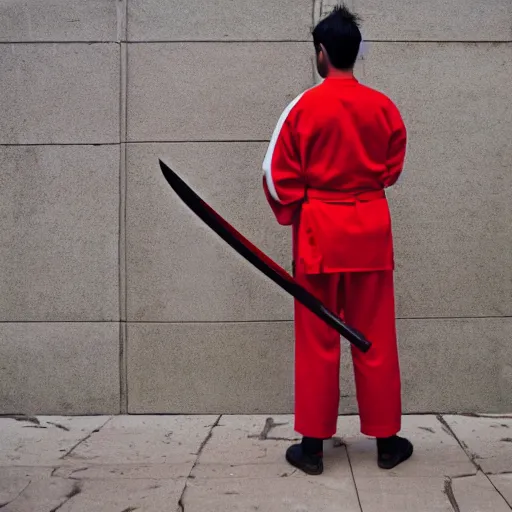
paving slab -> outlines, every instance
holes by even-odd
[[[356,484],[360,499],[363,512],[381,512],[386,511],[409,512],[455,512],[444,490],[444,479],[439,477],[428,477],[408,476],[394,477],[387,472],[381,472],[381,475],[356,477]]]
[[[490,481],[483,473],[480,472],[474,476],[455,479],[451,482],[452,491],[457,504],[462,512],[509,512],[510,509],[503,497],[498,493]]]
[[[60,508],[58,512],[89,512],[93,511],[110,512],[130,512],[135,511],[146,512],[178,511],[178,503],[185,483],[184,479],[180,480],[173,480],[159,481],[147,479],[125,480],[109,480],[104,481],[85,481],[80,483],[80,491]]]
[[[223,416],[213,431],[210,439],[203,450],[194,473],[197,478],[214,477],[240,478],[251,477],[276,477],[289,474],[291,469],[284,459],[284,452],[293,439],[299,439],[298,435],[293,432],[293,417],[288,415],[265,416],[261,415],[252,416]],[[265,427],[269,417],[274,427]]]
[[[285,450],[294,442],[300,440],[300,436],[293,430],[293,415],[254,416],[223,416],[203,450],[193,473],[194,478],[264,478],[274,477],[285,478],[295,473],[294,469],[285,461]],[[325,472],[323,476],[324,481],[351,480],[350,468],[345,447],[339,443],[325,443]]]
[[[488,475],[488,477],[507,502],[512,509],[512,473],[506,473],[508,474],[492,475]]]
[[[447,476],[451,477],[476,473],[475,467],[457,441],[433,415],[423,415],[419,416],[403,416],[401,435],[410,439],[414,446],[414,453],[412,459],[385,474],[395,477],[430,477],[435,478]],[[383,474],[376,464],[377,453],[375,440],[359,434],[359,418],[355,416],[341,419],[339,432],[343,432],[343,439],[347,446],[357,482],[358,476],[379,475]]]
[[[67,417],[52,416],[48,417],[40,416],[19,421],[9,418],[0,418],[1,441],[0,446],[0,466],[57,466],[63,461],[59,460],[80,441],[102,427],[109,420],[109,416]]]
[[[145,464],[192,464],[195,460],[200,447],[217,419],[217,416],[120,416],[114,418],[96,435],[87,440],[69,455],[65,460],[74,462],[112,465],[132,463]]]
[[[52,469],[50,468],[13,467],[0,467],[0,508],[11,502],[21,494],[28,486],[32,481],[50,476]]]
[[[301,437],[294,431],[293,415],[220,416],[196,416],[40,417],[22,419],[0,418],[0,506],[3,512],[79,512],[98,510],[102,512],[219,511],[362,512],[396,511],[401,512],[506,512],[512,502],[512,473],[485,475],[477,469],[450,430],[464,432],[464,443],[470,453],[472,444],[489,446],[487,452],[476,452],[481,458],[475,461],[504,462],[509,454],[498,455],[499,440],[512,418],[495,417],[477,418],[446,416],[448,425],[433,415],[403,417],[403,433],[415,444],[415,453],[412,459],[390,472],[377,468],[375,441],[360,434],[358,417],[339,417],[337,435],[342,437],[326,444],[324,474],[318,477],[307,476],[288,465],[283,457],[286,448]]]
[[[79,483],[72,480],[57,478],[51,478],[44,480],[38,480],[30,483],[17,498],[12,501],[2,508],[2,512],[54,512],[57,510],[62,510],[62,505],[68,501],[79,490]]]
[[[443,417],[457,437],[470,453],[478,465],[487,473],[500,473],[512,471],[512,417],[479,417],[451,416],[447,415]]]
[[[242,512],[253,511],[276,512],[290,511],[297,512],[361,512],[355,488],[350,478],[329,481],[324,478],[315,478],[302,476],[297,474],[291,477],[278,479],[262,478],[212,479],[205,481],[190,481],[183,502],[185,512]]]

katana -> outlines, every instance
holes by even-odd
[[[372,344],[357,330],[347,325],[312,294],[303,287],[288,273],[249,241],[216,212],[187,185],[178,175],[163,162],[159,160],[160,166],[164,177],[175,192],[188,207],[219,236],[243,257],[270,279],[330,326],[357,348],[363,352],[367,352]]]

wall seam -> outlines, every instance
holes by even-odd
[[[322,10],[322,5],[323,1],[321,0],[313,0],[312,7],[312,31],[320,19]]]
[[[280,40],[276,39],[234,40],[199,40],[164,40],[142,41],[143,40],[121,41],[128,45],[157,44],[178,44],[180,45],[191,44],[275,44],[298,43],[311,44],[312,38],[308,39],[284,39]],[[380,39],[366,38],[364,41],[378,43],[389,43],[408,44],[412,43],[421,44],[505,44],[510,44],[512,39],[415,39]],[[119,44],[120,41],[16,41],[10,42],[0,41],[0,45],[85,45],[92,45]]]
[[[126,193],[127,189],[126,176],[126,123],[127,71],[127,48],[126,44],[127,20],[127,0],[119,0],[118,5],[118,37],[120,48],[120,76],[119,115],[119,139],[120,155],[119,178],[119,321],[119,331],[120,335],[119,344],[119,391],[120,404],[119,409],[121,414],[126,413],[128,408],[127,383],[127,327],[126,323],[127,307],[127,295],[126,229]]]
[[[280,323],[293,322],[293,318],[291,318],[236,320],[231,319],[225,320],[131,320],[130,324],[189,324],[193,323],[200,324],[221,324]],[[396,321],[451,321],[455,320],[459,321],[478,320],[508,320],[512,319],[512,315],[507,313],[503,315],[475,316],[432,316],[396,317]],[[107,320],[103,319],[91,320],[55,320],[40,319],[36,320],[0,320],[0,325],[5,324],[39,324],[43,323],[50,324],[105,324],[120,323],[119,319]],[[122,323],[128,323],[124,320],[121,320]]]
[[[130,321],[130,325],[217,325],[264,324],[272,323],[277,324],[291,323],[294,321],[291,317],[287,319],[264,319],[242,320],[168,320],[134,320]],[[512,319],[512,316],[491,316],[489,317],[417,317],[409,318],[397,317],[396,321],[419,321],[440,322],[457,321],[461,322],[476,321],[499,321]]]

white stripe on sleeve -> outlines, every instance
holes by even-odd
[[[277,193],[273,179],[271,165],[274,152],[279,135],[289,114],[305,93],[307,90],[298,96],[289,104],[280,117],[272,136],[265,158],[263,164],[263,169],[268,189],[273,199],[278,202],[281,202]]]

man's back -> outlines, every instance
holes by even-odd
[[[293,133],[297,152],[308,188],[327,190],[336,190],[355,193],[373,190],[380,190],[390,185],[391,178],[395,170],[392,163],[393,158],[402,161],[404,157],[406,132],[398,110],[386,96],[361,84],[354,78],[328,78],[322,84],[307,91],[302,95],[289,114],[287,121]]]
[[[295,224],[298,253],[307,271],[313,273],[328,273],[390,270],[394,269],[391,220],[384,190],[395,182],[401,172],[406,150],[406,130],[398,110],[386,96],[360,84],[354,77],[342,78],[327,78],[322,84],[307,91],[294,100],[281,116],[271,141],[264,164],[266,188],[278,220],[284,224]]]

